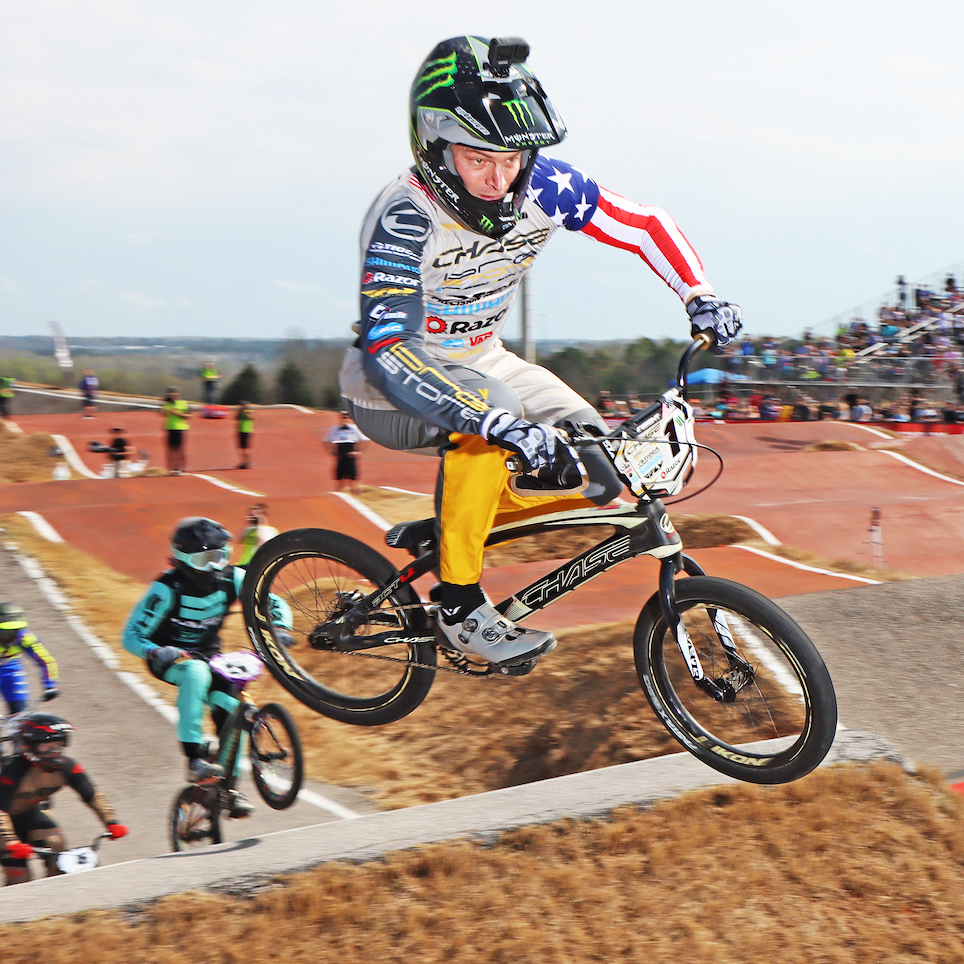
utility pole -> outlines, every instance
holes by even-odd
[[[528,275],[522,277],[520,285],[521,315],[522,357],[527,361],[534,364],[536,360],[536,347],[531,335],[529,320]]]

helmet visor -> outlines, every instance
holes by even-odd
[[[176,549],[172,550],[175,559],[200,572],[222,571],[227,565],[230,553],[230,545],[222,547],[208,549],[192,553],[186,553]]]

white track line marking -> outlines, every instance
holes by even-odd
[[[944,481],[960,486],[964,486],[964,482],[939,473],[909,459],[905,456],[899,453],[883,449],[875,449],[880,453],[890,456],[915,469],[929,475]]]
[[[764,541],[773,546],[778,546],[782,543],[763,526],[751,518],[739,515],[736,515],[732,517],[743,521],[753,529]]]
[[[756,548],[744,545],[732,545],[727,547],[743,550],[797,569],[873,585],[881,584],[881,581],[853,575],[836,572],[799,563]]]
[[[99,475],[90,470],[79,456],[70,441],[64,435],[52,435],[52,437],[59,448],[63,451],[65,459],[74,471],[88,478],[99,479]]]
[[[895,441],[894,436],[860,423],[846,423],[851,427],[860,429],[890,441]]]
[[[431,493],[425,493],[384,485],[378,487],[380,489],[408,495],[427,497],[431,497]]]
[[[251,496],[264,498],[266,494],[255,491],[241,488],[208,475],[197,473],[184,473],[193,477],[204,480],[214,485],[228,490],[234,492]]]
[[[391,524],[359,500],[354,497],[342,492],[334,492],[331,494],[342,499],[364,517],[376,526],[383,531],[387,531],[391,528]]]
[[[17,513],[31,522],[35,529],[41,536],[49,541],[57,543],[64,543],[64,539],[60,535],[47,520],[37,513],[32,511],[23,510]]]

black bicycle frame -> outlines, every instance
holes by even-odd
[[[513,621],[519,621],[545,608],[589,581],[629,559],[641,555],[651,555],[662,560],[662,569],[674,572],[697,565],[688,559],[689,567],[682,564],[681,542],[660,500],[639,501],[636,506],[579,510],[559,514],[560,518],[542,517],[523,524],[514,524],[493,530],[485,544],[490,547],[526,536],[581,527],[606,525],[616,527],[616,533],[540,578],[496,605],[498,611]],[[351,609],[361,615],[375,610],[405,586],[439,566],[439,555],[437,546],[410,563],[389,584],[355,603]],[[347,636],[343,640],[346,649],[365,649],[393,643],[419,643],[434,642],[434,635],[401,636],[396,632],[365,637]]]

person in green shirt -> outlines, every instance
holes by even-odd
[[[250,465],[250,451],[255,418],[253,408],[249,402],[241,400],[236,414],[237,432],[237,444],[239,459],[238,469],[248,469]]]
[[[205,404],[210,405],[214,404],[216,387],[221,375],[213,361],[206,361],[199,373],[204,391],[204,398]]]
[[[10,404],[14,396],[14,392],[15,378],[8,376],[0,376],[0,418],[11,418]]]
[[[186,432],[190,429],[189,420],[191,416],[189,403],[181,398],[178,390],[171,386],[165,395],[160,411],[166,432],[166,465],[170,475],[181,475],[185,470]]]

